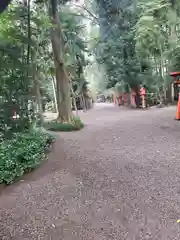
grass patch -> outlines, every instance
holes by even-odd
[[[35,168],[44,160],[46,155],[50,150],[50,144],[54,141],[54,137],[48,134],[40,132],[29,132],[27,133],[22,133],[14,134],[12,140],[5,140],[1,142],[0,149],[0,183],[10,184],[16,179],[23,175],[25,173]]]
[[[60,123],[55,120],[55,121],[48,122],[44,123],[44,128],[50,131],[61,131],[65,132],[76,131],[81,130],[84,126],[84,125],[79,117],[75,116],[72,117],[72,122],[70,123]]]

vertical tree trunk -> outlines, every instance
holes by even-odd
[[[26,57],[25,62],[27,66],[27,70],[26,75],[27,79],[29,79],[30,73],[30,65],[31,51],[31,47],[30,43],[31,39],[31,0],[24,0],[23,3],[26,10],[25,9],[27,16],[27,35],[28,41],[27,50],[25,50],[25,53]],[[26,110],[24,115],[26,116],[21,116],[22,118],[26,118],[28,122],[29,117],[28,102],[28,97],[27,100],[24,99],[21,107]],[[28,89],[28,85],[29,84],[25,83],[26,90]],[[22,27],[23,29],[24,27],[24,22],[23,20]]]
[[[81,93],[81,100],[83,111],[86,112],[87,111],[85,101],[84,95],[85,94]]]
[[[76,112],[76,116],[78,116],[78,110],[76,102],[76,96],[74,92],[72,84],[71,83],[71,88],[72,98],[73,104]]]
[[[161,44],[160,43],[160,48],[159,46],[160,52],[160,70],[161,78],[163,82],[163,96],[165,101],[167,97],[166,94],[167,92],[166,87],[166,83],[164,77],[164,63],[163,56],[163,52]]]
[[[42,98],[40,90],[40,70],[37,65],[36,63],[36,59],[37,55],[36,54],[37,50],[35,46],[34,48],[31,52],[32,71],[33,83],[33,91],[32,93],[35,97],[36,108],[35,111],[38,115],[38,120],[39,120],[41,125],[43,124],[44,120],[43,111],[42,102]]]
[[[52,47],[54,56],[54,60],[56,72],[57,92],[58,117],[58,121],[63,122],[70,122],[71,120],[72,112],[71,107],[70,88],[70,84],[69,77],[66,71],[63,60],[63,49],[62,36],[62,32],[60,23],[59,19],[58,6],[57,0],[49,0],[49,12],[52,22],[53,26],[52,31]]]
[[[30,8],[31,8],[30,4],[30,0],[26,1],[26,0],[24,2],[25,5],[27,5],[28,17],[27,22],[28,20],[28,38],[29,42],[28,42],[27,57],[27,65],[29,65],[30,55],[30,49],[31,51],[30,47],[31,48],[30,44],[31,36],[31,13]]]
[[[55,110],[56,114],[58,111],[57,98],[56,93],[56,89],[55,80],[53,76],[52,77],[52,84],[53,90],[54,100]]]
[[[40,121],[40,124],[43,124],[44,120],[43,112],[42,101],[40,90],[38,81],[37,83],[36,81],[36,87],[35,85],[36,90],[35,88],[36,93],[36,97],[37,109],[38,117]]]
[[[37,71],[36,70],[35,80],[34,78],[35,84],[35,94],[36,98],[37,108],[38,117],[40,121],[40,124],[43,124],[44,120],[43,111],[42,102],[42,98],[40,90],[39,75]]]

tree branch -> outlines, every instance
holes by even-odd
[[[82,9],[86,11],[99,25],[100,23],[100,22],[98,18],[88,9],[84,6],[86,5],[82,5],[72,4],[74,6]]]

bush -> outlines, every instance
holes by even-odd
[[[79,117],[76,117],[74,116],[71,123],[60,123],[56,121],[46,122],[44,125],[45,128],[50,131],[62,131],[66,132],[73,131],[77,131],[83,128],[84,126],[84,125]]]
[[[45,133],[39,132],[30,132],[28,133],[22,133],[14,134],[12,139],[3,141],[0,146],[0,183],[4,183],[9,184],[13,182],[16,178],[21,176],[25,173],[33,169],[38,165],[39,165],[44,158],[48,150],[50,145],[55,138],[50,135]]]

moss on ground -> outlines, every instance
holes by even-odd
[[[56,120],[48,122],[45,122],[44,124],[44,128],[50,131],[61,131],[65,132],[76,131],[81,130],[84,126],[84,125],[79,117],[75,116],[73,116],[72,119],[71,123],[60,123]]]

